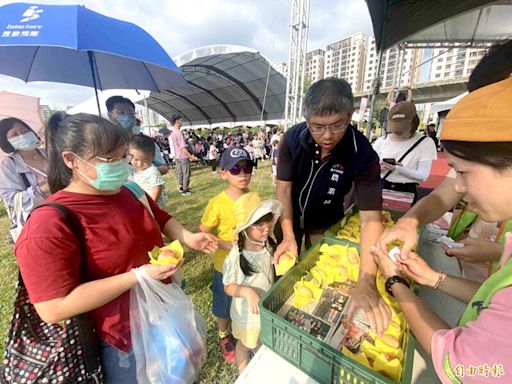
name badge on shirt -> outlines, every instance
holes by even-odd
[[[333,202],[333,198],[337,193],[341,185],[344,173],[344,165],[337,163],[339,164],[333,164],[330,169],[330,176],[328,180],[327,186],[326,197],[322,203],[324,205],[329,205]]]

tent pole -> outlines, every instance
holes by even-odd
[[[400,61],[399,66],[400,64],[399,71],[398,80],[396,83],[398,88],[400,88],[401,84],[401,80],[403,75],[403,63],[405,55],[405,49],[400,43],[399,48],[401,54],[400,57]],[[411,81],[406,83],[409,85],[411,87],[413,82]]]
[[[263,125],[263,122],[264,116],[266,121],[265,111],[265,107],[267,95],[269,79],[271,69],[271,65],[269,60],[268,70],[266,79],[264,95],[263,100],[261,115],[260,120],[261,120],[261,124],[259,125]]]
[[[376,72],[376,76],[373,83],[372,87],[372,91],[370,103],[370,109],[367,130],[366,134],[368,139],[370,138],[372,126],[373,126],[373,116],[376,102],[376,98],[379,92],[380,84],[380,71],[383,53],[383,49],[380,49],[379,52]]]
[[[146,117],[148,129],[148,136],[151,136],[151,128],[150,119],[149,110],[147,102],[146,93],[144,96],[144,104]]]
[[[380,71],[384,49],[384,37],[386,33],[387,29],[387,0],[384,3],[384,15],[381,26],[381,40],[378,44],[378,50],[379,52],[377,65],[376,74],[372,88],[372,93],[370,103],[370,109],[367,130],[367,138],[370,139],[371,135],[371,131],[373,124],[373,116],[376,102],[376,98],[379,92],[380,84]],[[376,42],[376,48],[377,46],[377,40]]]
[[[98,110],[98,114],[101,118],[101,111],[98,93],[96,80],[95,71],[95,67],[94,62],[93,55],[91,51],[88,51],[89,62],[91,69],[94,87],[96,99]]]

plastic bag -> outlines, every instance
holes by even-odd
[[[134,269],[139,283],[130,291],[130,317],[131,335],[137,370],[137,379],[139,384],[148,384],[193,383],[199,376],[200,370],[206,358],[206,325],[200,314],[195,311],[191,300],[177,284],[165,284],[149,277],[143,268]]]

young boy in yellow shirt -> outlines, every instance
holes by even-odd
[[[214,275],[211,289],[213,294],[212,311],[217,320],[219,331],[219,342],[225,360],[232,363],[235,361],[235,344],[229,328],[230,322],[230,315],[231,297],[225,293],[222,280],[223,276],[223,264],[236,238],[235,233],[235,220],[233,212],[233,203],[241,196],[247,193],[253,170],[253,163],[248,152],[240,147],[232,147],[225,150],[220,160],[220,177],[228,182],[228,187],[221,193],[209,200],[208,204],[202,218],[199,228],[202,232],[212,232],[216,227],[219,240],[219,247],[214,255]]]

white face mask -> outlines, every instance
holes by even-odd
[[[15,150],[32,150],[36,148],[39,144],[39,140],[37,136],[32,132],[30,131],[6,140],[8,141]]]

